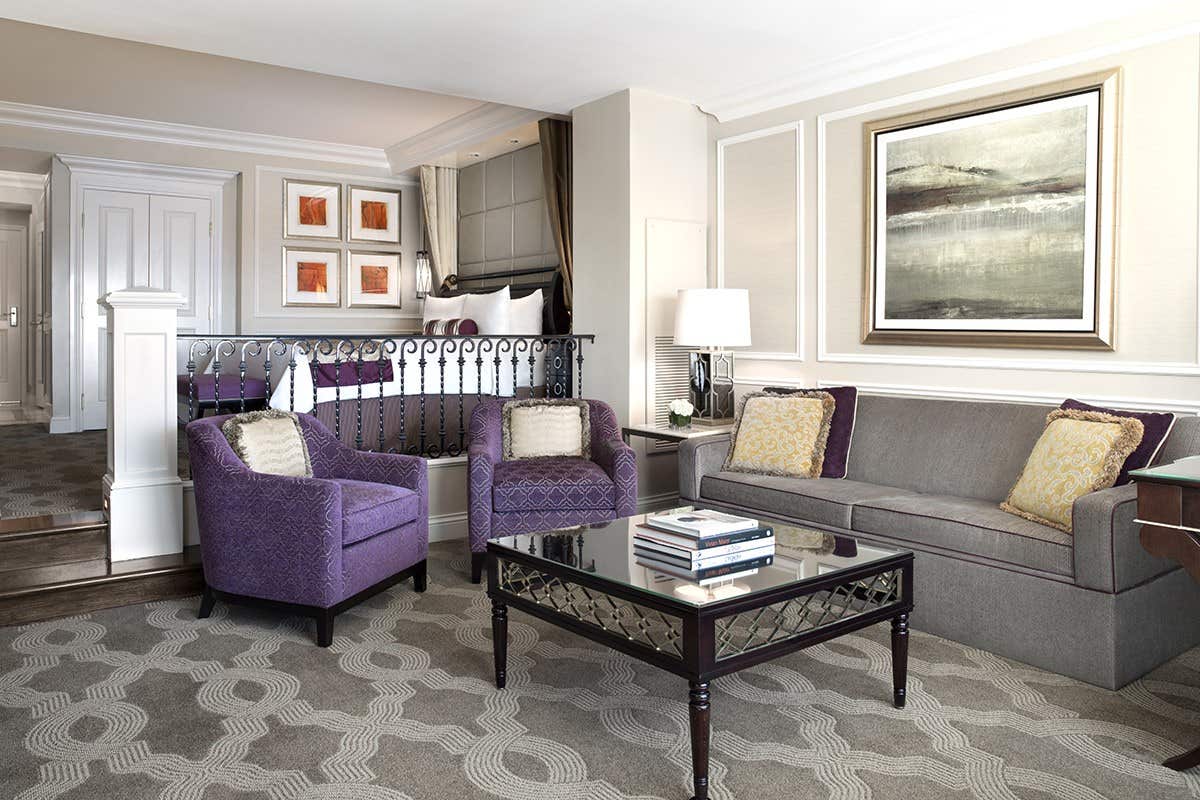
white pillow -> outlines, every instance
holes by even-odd
[[[543,314],[543,296],[540,288],[525,297],[512,299],[510,305],[510,334],[537,336],[542,334]]]
[[[507,335],[510,331],[510,288],[506,286],[499,291],[483,294],[464,294],[465,302],[459,317],[476,321],[480,335]]]
[[[530,399],[506,402],[502,409],[502,457],[505,461],[533,458],[561,456],[590,458],[590,409],[587,401],[569,400]]]
[[[465,296],[437,297],[431,295],[424,298],[423,315],[423,323],[433,320],[464,319],[463,311],[465,302]]]

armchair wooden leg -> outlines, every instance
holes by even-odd
[[[423,560],[416,566],[413,574],[414,590],[419,593],[425,592],[427,587],[427,561]]]
[[[472,583],[477,584],[481,583],[483,569],[485,562],[486,553],[472,553],[472,559],[471,568],[472,572],[471,577]]]
[[[320,647],[328,647],[332,644],[334,621],[334,612],[332,608],[318,610],[316,617],[317,633],[317,645]]]
[[[215,598],[212,588],[206,585],[203,590],[201,602],[198,614],[198,619],[205,619],[210,616],[215,604]]]

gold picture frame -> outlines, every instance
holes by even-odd
[[[862,294],[862,342],[872,344],[1113,350],[1115,345],[1117,174],[1119,154],[1120,69],[1116,69],[864,123],[863,130],[864,172],[864,260]],[[1010,134],[1011,173],[993,165],[1004,163],[1004,133]],[[1074,295],[1077,247],[1083,250],[1079,298]],[[898,252],[893,267],[887,258],[889,240]],[[1044,225],[1021,240],[1023,226]],[[954,154],[964,157],[961,163],[950,163]],[[1036,172],[1040,158],[1045,173]]]

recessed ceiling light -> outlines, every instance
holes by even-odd
[[[476,159],[480,157],[480,153],[476,152],[472,152],[467,155],[471,158]]]
[[[517,138],[512,138],[508,140],[510,144],[519,144],[520,140]]]

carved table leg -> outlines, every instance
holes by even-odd
[[[693,776],[693,782],[695,794],[692,800],[707,800],[709,781],[708,775],[710,728],[710,698],[708,682],[689,682],[689,713]]]
[[[892,619],[892,629],[891,640],[894,695],[894,705],[898,708],[904,708],[906,701],[907,665],[908,653],[908,613],[901,613]]]
[[[1200,746],[1187,752],[1169,759],[1163,762],[1163,766],[1178,771],[1187,770],[1200,764]]]
[[[493,644],[495,672],[495,680],[497,688],[503,689],[506,684],[507,648],[507,605],[500,601],[493,599],[492,620]]]

